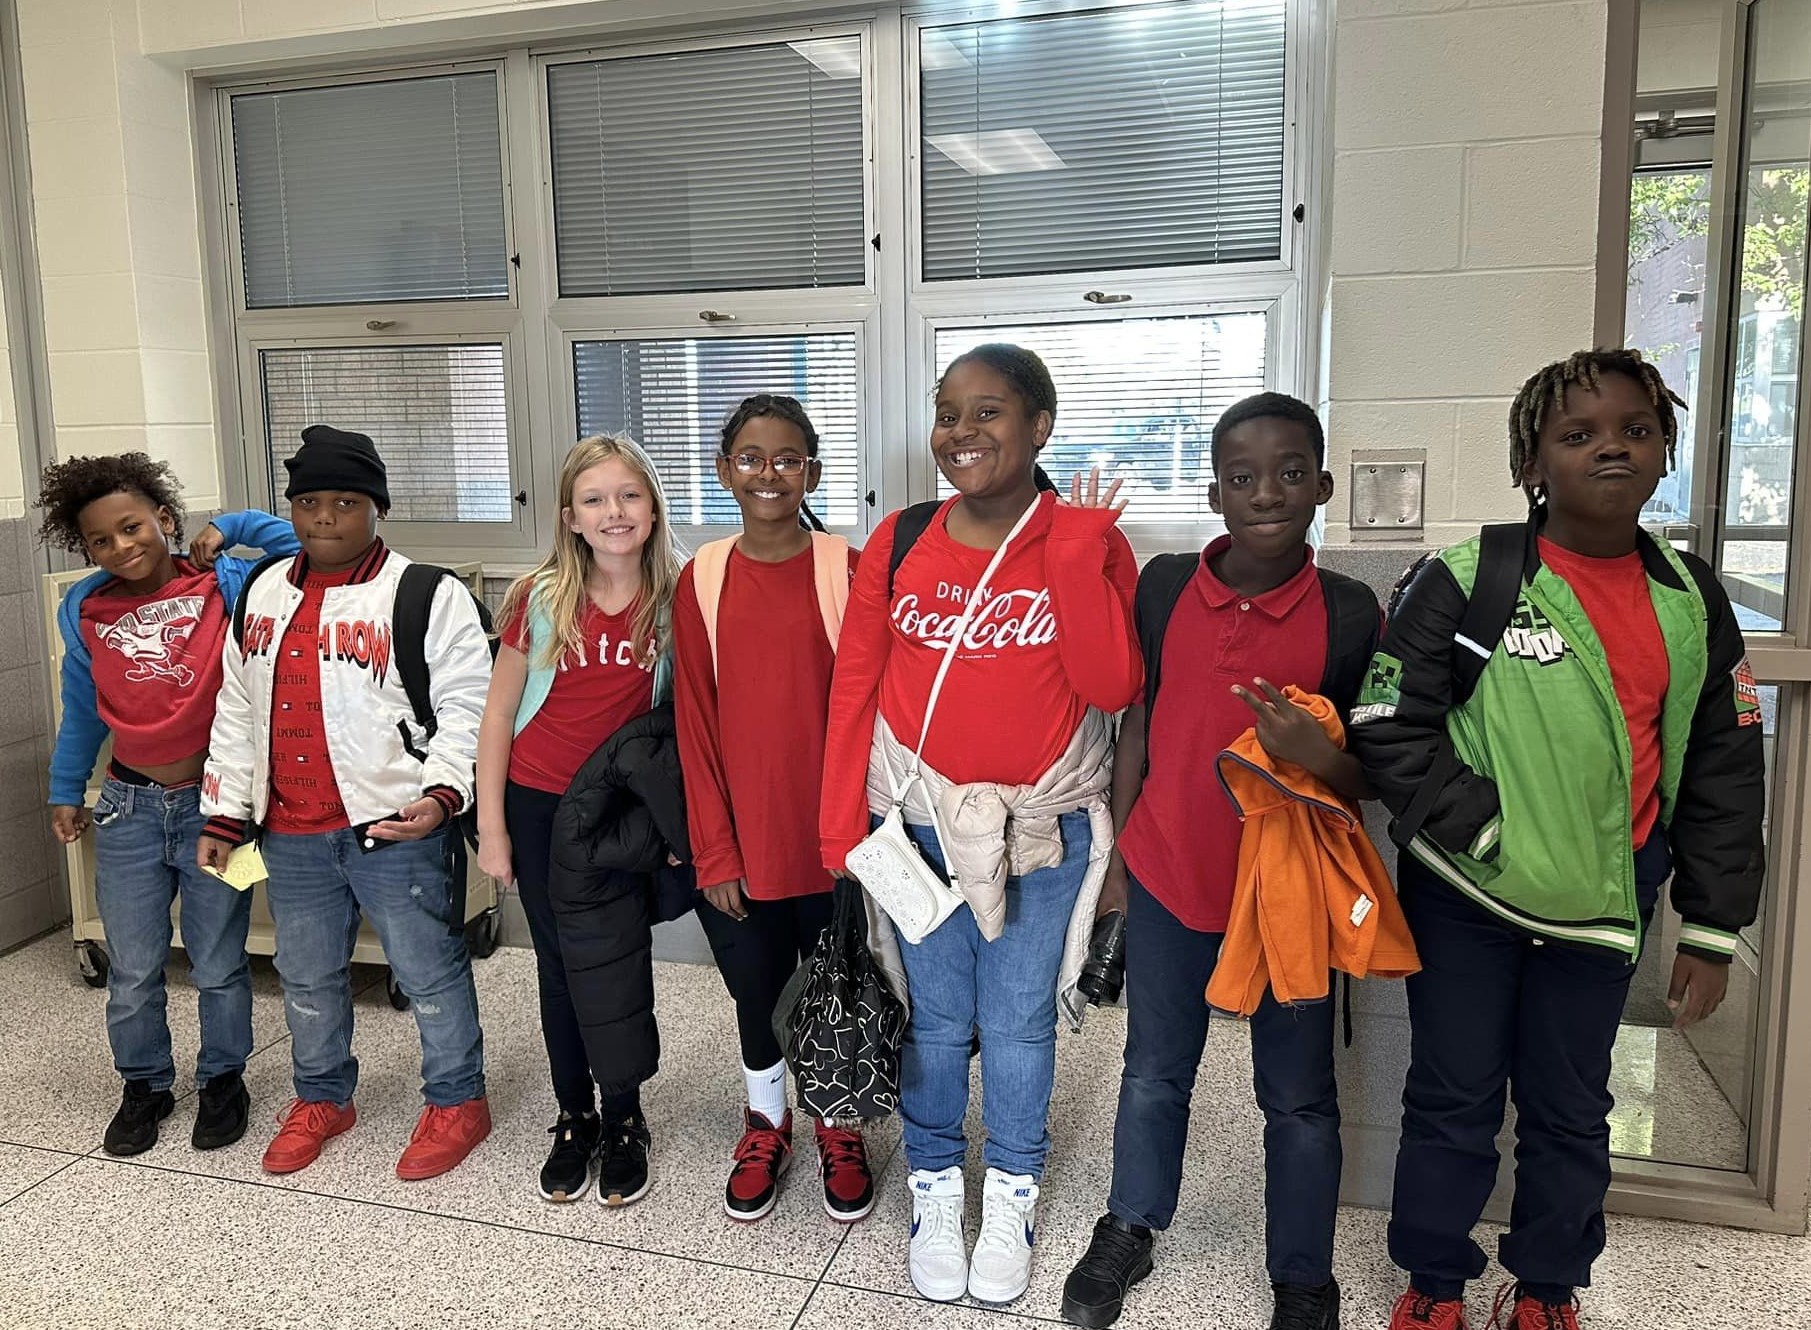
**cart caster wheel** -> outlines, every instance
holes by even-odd
[[[98,943],[87,941],[76,944],[75,951],[78,968],[83,982],[90,988],[101,989],[106,987],[110,968],[110,960],[106,952]]]
[[[465,928],[465,935],[470,955],[475,959],[485,959],[493,955],[498,946],[500,929],[499,911],[494,907],[483,912],[468,922]]]
[[[398,1011],[407,1011],[411,1005],[409,997],[402,991],[393,973],[387,971],[384,982],[386,996],[392,1008]]]

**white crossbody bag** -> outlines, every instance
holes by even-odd
[[[915,783],[922,786],[921,759],[933,715],[948,672],[968,626],[1011,542],[1018,536],[1039,504],[1035,498],[996,550],[962,612],[938,668],[926,706],[921,732],[903,783],[894,778],[891,765],[882,758],[893,800],[877,828],[847,853],[846,867],[890,918],[898,934],[915,945],[934,931],[963,903],[959,882],[946,882],[925,859],[907,833],[904,812],[907,796]],[[932,829],[940,845],[945,844],[934,801],[926,788],[926,804],[930,811]]]

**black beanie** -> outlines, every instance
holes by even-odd
[[[384,510],[391,508],[386,468],[371,438],[364,434],[341,430],[328,425],[315,424],[301,432],[302,446],[295,455],[285,461],[289,482],[284,492],[285,499],[318,491],[347,491],[367,494]]]

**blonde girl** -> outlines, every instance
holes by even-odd
[[[649,712],[656,700],[656,674],[669,648],[671,602],[682,564],[660,479],[645,451],[628,436],[586,438],[572,447],[560,471],[558,528],[552,549],[536,569],[512,585],[504,601],[500,644],[478,742],[479,863],[496,881],[517,884],[536,954],[542,1026],[557,1107],[553,1147],[537,1182],[542,1199],[557,1203],[581,1200],[590,1190],[596,1168],[601,1195],[619,1204],[641,1199],[648,1187],[648,1135],[636,1083],[615,1083],[617,1069],[594,1067],[587,1055],[548,891],[554,812],[581,764],[624,724]]]

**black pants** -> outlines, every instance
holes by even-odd
[[[1390,1256],[1420,1292],[1439,1299],[1457,1298],[1486,1268],[1486,1255],[1470,1235],[1496,1182],[1506,1089],[1517,1105],[1515,1186],[1509,1230],[1498,1240],[1498,1260],[1533,1295],[1545,1302],[1563,1302],[1575,1287],[1588,1285],[1591,1265],[1605,1245],[1603,1202],[1611,1177],[1607,1115],[1614,1103],[1608,1088],[1612,1051],[1635,966],[1627,957],[1603,948],[1542,942],[1465,897],[1407,853],[1400,866],[1401,901],[1424,967],[1407,980],[1412,1045],[1388,1239]],[[1644,928],[1672,865],[1664,837],[1657,833],[1635,856],[1636,890]]]
[[[1123,1073],[1114,1134],[1113,1174],[1108,1209],[1125,1222],[1163,1230],[1172,1223],[1182,1183],[1192,1094],[1209,1029],[1209,1010],[1202,997],[1216,963],[1224,934],[1199,932],[1184,925],[1129,874],[1126,936],[1128,1021]],[[1250,1021],[1255,1094],[1264,1115],[1267,1268],[1271,1282],[1320,1287],[1331,1278],[1342,1151],[1334,1060],[1334,1003],[1330,1000],[1293,1007],[1279,1004],[1269,992]]]
[[[696,909],[729,994],[736,1003],[743,1067],[752,1070],[765,1070],[781,1061],[783,1054],[772,1030],[772,1017],[781,992],[803,958],[811,954],[823,929],[829,926],[833,910],[833,893],[825,892],[773,901],[759,901],[744,895],[747,918],[738,921],[701,898]]]
[[[512,865],[536,955],[541,1022],[556,1101],[562,1111],[576,1115],[596,1112],[597,1104],[592,1071],[567,980],[567,972],[548,890],[550,871],[552,822],[561,796],[509,782],[505,791],[505,821],[512,845]],[[638,1095],[605,1096],[604,1110],[612,1116],[625,1116],[638,1109]]]

